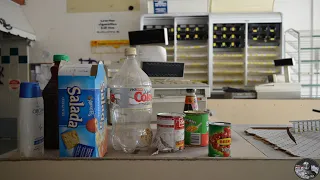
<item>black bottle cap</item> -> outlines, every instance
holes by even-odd
[[[187,93],[195,93],[196,90],[194,89],[187,89],[187,91],[186,89]]]

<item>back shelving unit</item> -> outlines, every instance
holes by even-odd
[[[178,62],[185,62],[185,69],[184,78],[190,80],[206,83],[208,83],[208,20],[208,16],[198,16],[194,17],[186,16],[184,17],[178,17],[175,19],[176,27],[176,55],[177,55],[175,60]]]
[[[230,86],[234,88],[243,88],[244,82],[244,61],[245,53],[244,49],[245,45],[245,23],[214,23],[213,26],[213,84],[213,88],[219,90],[226,86]]]
[[[176,62],[185,62],[185,68],[184,79],[200,82],[207,83],[209,82],[208,69],[208,61],[209,57],[208,48],[208,24],[209,17],[207,13],[201,14],[185,14],[181,15],[177,14],[172,14],[156,15],[158,14],[143,15],[141,19],[141,29],[158,29],[166,27],[168,31],[169,45],[164,47],[167,51],[167,61]]]
[[[186,79],[208,83],[212,91],[221,92],[223,87],[244,88],[266,83],[268,75],[276,73],[281,73],[281,69],[274,67],[273,60],[282,58],[282,18],[280,13],[240,13],[236,14],[222,13],[202,14],[171,14],[159,15],[151,14],[143,15],[141,19],[141,29],[169,27],[168,32],[170,40],[170,45],[166,47],[168,55],[168,61],[185,62],[185,71],[184,78]]]
[[[281,36],[282,32],[281,26],[282,18],[280,13],[244,13],[234,14],[224,13],[218,14],[215,13],[210,15],[211,16],[210,20],[213,26],[213,42],[212,46],[213,60],[213,78],[212,87],[213,91],[219,90],[223,87],[242,88],[248,88],[261,84],[267,83],[268,75],[277,73],[281,73],[281,69],[274,66],[273,60],[282,58],[282,45],[283,45]]]
[[[319,86],[320,88],[320,45],[320,30],[316,30],[312,31],[308,30],[302,30],[288,29],[285,33],[285,48],[286,56],[293,58],[296,65],[291,68],[291,80],[294,82],[298,82],[302,85],[301,96],[303,98],[320,98]]]
[[[167,46],[162,46],[166,49],[167,53],[167,61],[169,61],[173,62],[174,60],[174,36],[175,32],[174,21],[174,17],[167,16],[169,17],[163,16],[154,16],[152,17],[143,17],[142,19],[143,23],[141,23],[141,29],[146,30],[156,29],[160,29],[167,28],[168,33],[168,37],[169,45]]]
[[[248,77],[247,81],[247,85],[250,86],[258,84],[265,83],[267,75],[277,74],[281,73],[281,68],[275,68],[273,60],[282,58],[281,45],[282,45],[281,40],[282,40],[281,35],[281,23],[248,23],[248,59],[247,64],[248,66],[247,71]]]

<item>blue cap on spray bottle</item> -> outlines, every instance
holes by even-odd
[[[19,97],[22,98],[34,98],[41,97],[41,90],[39,84],[35,82],[22,82],[20,85],[20,93]]]

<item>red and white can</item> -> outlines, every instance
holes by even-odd
[[[157,142],[157,147],[159,151],[176,151],[183,150],[184,148],[184,114],[180,113],[158,113],[157,116],[157,136],[156,134]]]

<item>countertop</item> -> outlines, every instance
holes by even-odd
[[[46,151],[44,157],[27,159],[20,158],[18,152],[15,150],[1,156],[0,162],[1,176],[4,179],[35,179],[44,178],[48,180],[64,179],[68,176],[78,180],[99,179],[104,179],[108,177],[119,179],[129,179],[133,180],[150,179],[154,180],[173,179],[195,179],[201,177],[203,179],[222,179],[226,180],[247,179],[252,179],[267,180],[280,178],[286,180],[298,179],[294,171],[294,165],[302,158],[292,157],[280,151],[275,150],[270,146],[263,143],[255,139],[251,136],[247,136],[244,132],[251,125],[232,125],[232,133],[231,158],[212,158],[207,156],[207,147],[186,147],[186,149],[178,153],[162,153],[151,157],[151,152],[140,152],[137,154],[126,154],[120,151],[116,151],[109,145],[108,152],[104,158],[86,158],[82,159],[70,158],[63,159],[58,157],[58,151]],[[319,164],[320,160],[316,160]]]
[[[277,158],[285,158],[292,157],[281,151],[274,150],[271,146],[267,145],[262,142],[255,139],[251,136],[246,135],[244,131],[252,125],[232,125],[232,134],[231,157],[234,158]],[[158,155],[150,156],[154,151],[141,151],[136,154],[126,154],[121,151],[115,151],[109,142],[108,151],[109,152],[105,155],[104,159],[141,159],[163,158],[167,159],[168,158],[208,158],[208,147],[186,147],[183,151],[179,152],[171,153],[161,153],[161,151]],[[0,156],[0,158],[8,160],[15,160],[20,159],[19,155],[16,149],[12,151],[7,153]],[[41,159],[57,159],[59,156],[58,150],[53,150],[49,151],[46,151],[44,157],[38,157]],[[153,124],[153,129],[155,127]],[[109,129],[109,134],[111,131]]]

